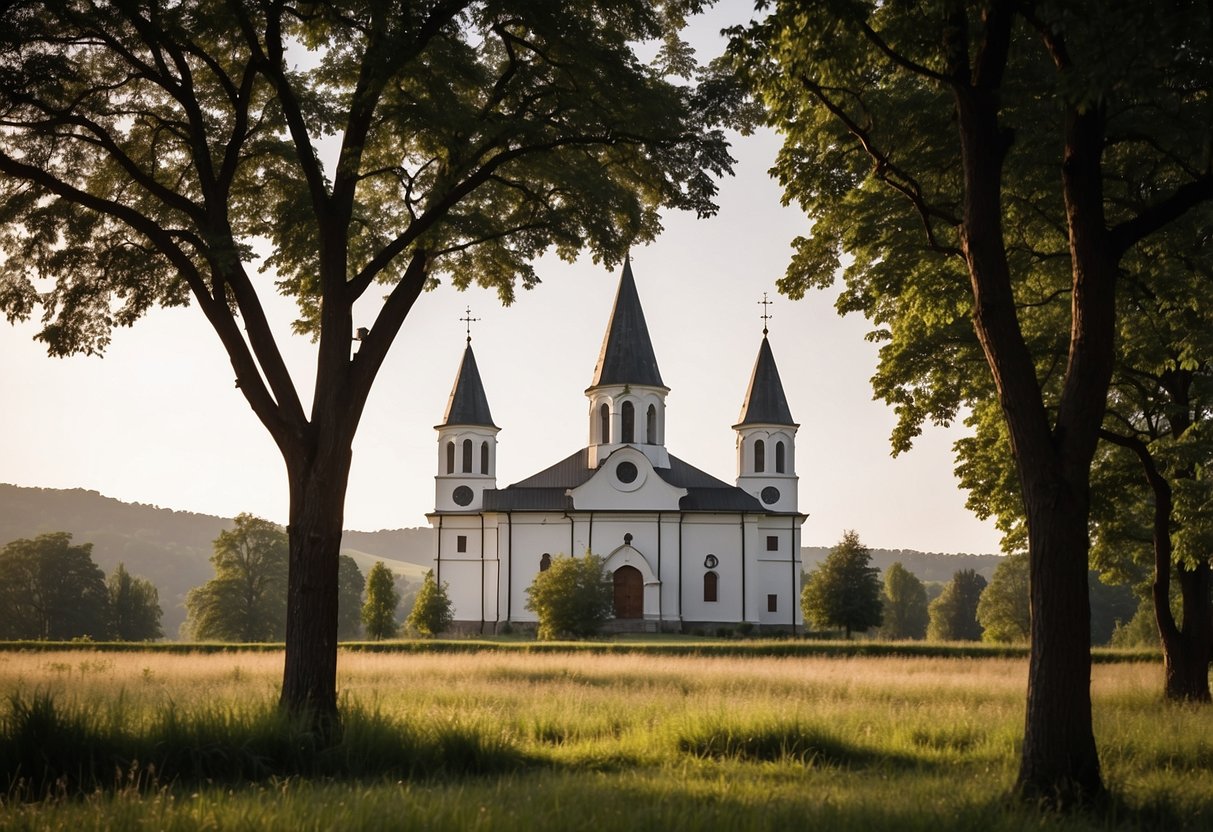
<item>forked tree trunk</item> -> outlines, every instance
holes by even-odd
[[[1177,569],[1183,604],[1183,627],[1177,626],[1170,609],[1168,589],[1156,578],[1154,589],[1155,610],[1164,649],[1164,695],[1167,701],[1205,703],[1211,702],[1209,680],[1209,665],[1213,652],[1213,618],[1211,612],[1209,563],[1205,560],[1192,569],[1180,564]]]

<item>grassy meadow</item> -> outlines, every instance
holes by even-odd
[[[0,652],[2,799],[0,829],[331,829],[675,830],[1208,829],[1213,821],[1213,709],[1162,705],[1158,662],[1097,663],[1093,680],[1097,737],[1113,801],[1097,810],[1064,817],[1009,802],[1022,726],[1027,663],[1019,657],[655,655],[644,652],[341,652],[339,682],[346,715],[344,737],[332,748],[316,749],[275,711],[281,652],[189,654],[150,651]],[[57,774],[38,782],[31,771],[50,760]]]

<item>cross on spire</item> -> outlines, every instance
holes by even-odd
[[[764,292],[763,299],[764,300],[757,302],[764,307],[763,313],[760,317],[764,320],[763,332],[764,338],[768,333],[767,321],[774,316],[769,313],[768,307],[774,302],[768,300],[767,293]]]
[[[466,323],[467,342],[470,346],[471,341],[470,328],[472,323],[481,320],[478,318],[472,317],[470,313],[470,306],[466,308],[465,317],[458,319],[462,322]]]

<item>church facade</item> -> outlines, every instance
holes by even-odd
[[[488,633],[536,623],[536,615],[526,608],[526,589],[555,556],[603,555],[614,593],[615,629],[637,631],[694,631],[747,624],[761,630],[795,632],[801,628],[801,526],[806,516],[799,513],[794,423],[765,330],[736,430],[737,470],[735,485],[721,481],[671,454],[666,446],[666,387],[660,374],[630,265],[626,261],[592,381],[585,394],[589,400],[588,444],[553,465],[505,488],[496,487],[497,433],[469,338],[438,434],[435,510],[426,516],[436,530],[435,577],[446,584],[459,631]]]

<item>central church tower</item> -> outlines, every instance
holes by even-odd
[[[623,446],[631,446],[644,453],[656,469],[670,468],[670,458],[665,446],[665,402],[669,389],[662,382],[628,257],[624,264],[617,294],[591,385],[585,392],[589,400],[589,467],[596,468],[614,451]]]
[[[793,420],[765,328],[738,424],[734,425],[737,436],[737,486],[758,498],[767,510],[777,512],[798,512],[798,481],[795,464],[795,435],[799,425]]]

